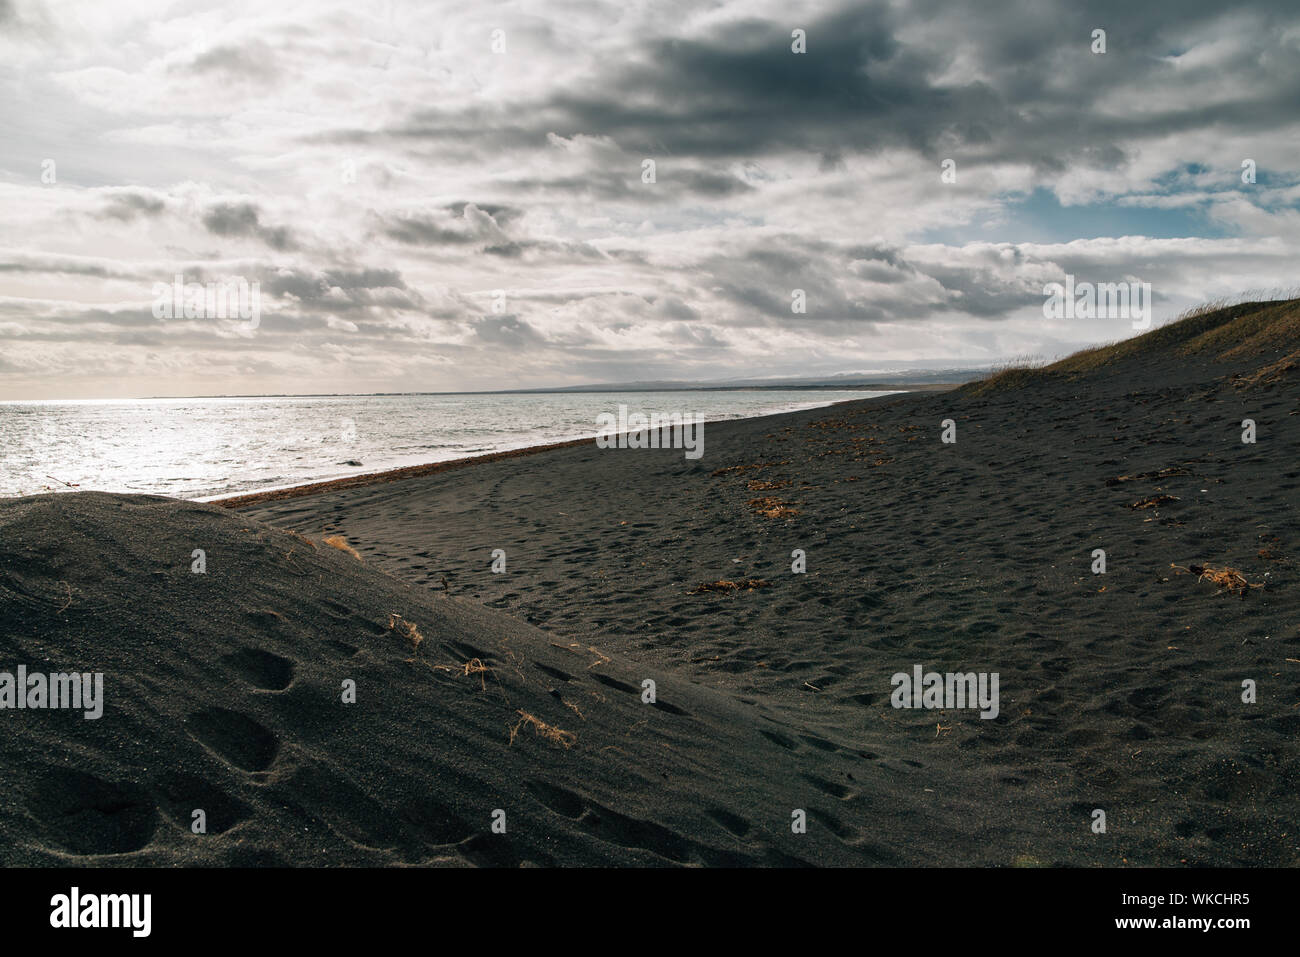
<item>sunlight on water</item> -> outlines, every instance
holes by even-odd
[[[821,390],[776,390],[506,395],[436,395],[166,399],[118,401],[0,402],[0,497],[79,489],[162,494],[184,498],[199,498],[289,485],[595,435],[597,415],[626,403],[631,411],[699,412],[710,422],[810,407],[883,393]]]

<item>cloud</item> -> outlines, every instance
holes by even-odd
[[[104,206],[99,214],[102,218],[114,219],[124,222],[129,222],[141,217],[156,217],[166,209],[166,200],[156,195],[141,191],[126,189],[128,190],[112,190]]]
[[[474,322],[473,331],[477,339],[489,345],[518,350],[526,347],[545,344],[545,338],[529,324],[513,316],[502,316],[485,318]]]
[[[259,209],[251,203],[241,202],[237,203],[223,203],[212,206],[203,215],[202,221],[205,228],[215,235],[223,237],[250,237],[257,238],[273,249],[283,251],[297,248],[297,242],[287,227],[267,227],[261,223]]]
[[[1300,244],[1300,14],[1290,2],[1185,0],[1176,11],[1118,0],[967,6],[936,1],[752,0],[704,7],[669,0],[556,7],[533,0],[500,8],[443,2],[367,7],[329,0],[292,11],[234,0],[201,7],[150,0],[122,7],[71,0],[54,17],[38,4],[0,0],[0,122],[9,133],[0,142],[0,397],[94,390],[124,377],[143,393],[180,392],[188,376],[206,392],[310,391],[324,363],[338,389],[466,388],[571,384],[592,379],[822,373],[914,360],[981,361],[1066,350],[1127,334],[1105,323],[1046,326],[1041,315],[1042,285],[1068,273],[1093,281],[1150,280],[1160,321],[1199,299],[1291,283]],[[261,283],[262,326],[153,320],[148,290],[180,273],[193,282],[239,277]],[[807,53],[791,51],[792,29],[806,30]],[[57,182],[42,181],[42,159],[57,161]],[[1104,55],[1090,49],[1096,28],[1108,31]],[[505,30],[506,52],[492,52],[492,29]],[[1242,180],[1245,159],[1257,166],[1256,182]]]

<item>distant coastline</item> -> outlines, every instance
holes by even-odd
[[[967,378],[940,381],[914,382],[904,380],[889,382],[858,382],[839,384],[823,382],[814,384],[728,385],[670,385],[661,387],[648,385],[622,386],[618,385],[569,387],[536,389],[342,393],[277,393],[219,394],[184,396],[159,395],[143,397],[139,400],[290,398],[326,398],[420,396],[567,395],[618,393],[667,392],[832,391],[903,392],[941,392],[957,388],[985,374],[973,373]],[[42,401],[87,401],[75,400],[37,400]]]

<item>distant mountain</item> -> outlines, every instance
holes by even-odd
[[[611,392],[782,389],[855,389],[887,391],[944,387],[965,384],[988,377],[992,365],[982,367],[912,368],[815,376],[719,379],[693,381],[679,380],[647,380],[622,383],[603,383],[568,386],[501,390],[379,392],[365,393],[330,393],[224,394],[200,396],[153,396],[149,398],[303,398],[357,395],[376,396],[405,395],[474,395]]]

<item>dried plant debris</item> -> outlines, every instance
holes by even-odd
[[[733,593],[739,591],[750,591],[771,586],[771,583],[765,580],[757,579],[746,579],[739,582],[727,580],[722,580],[710,583],[700,583],[687,594],[696,594],[713,592],[722,593]]]
[[[747,487],[749,491],[768,491],[777,490],[791,486],[792,482],[789,480],[776,480],[768,481],[755,479],[747,481]]]
[[[1141,509],[1154,508],[1168,503],[1180,501],[1178,496],[1166,494],[1160,494],[1143,499],[1130,505],[1130,509]]]
[[[464,664],[464,676],[469,676],[475,674],[480,675],[481,690],[486,690],[485,678],[483,677],[492,670],[483,663],[481,659],[476,657],[471,659]]]
[[[388,621],[388,629],[406,638],[411,642],[413,650],[417,652],[424,638],[414,623],[406,620],[401,616],[391,612]]]
[[[775,467],[789,464],[789,459],[776,462],[762,462],[746,465],[740,465],[721,468],[716,470],[711,473],[711,477],[716,477],[724,475],[760,469]]]
[[[1132,481],[1159,480],[1171,477],[1191,475],[1191,470],[1183,466],[1171,466],[1157,470],[1131,475],[1122,475],[1109,478],[1104,483],[1109,487]]]
[[[751,499],[746,503],[755,513],[768,518],[781,518],[799,515],[801,510],[791,507],[798,503],[783,500],[774,496],[768,496]]]
[[[510,729],[509,739],[511,746],[523,728],[530,726],[534,729],[537,736],[553,744],[561,745],[566,751],[573,746],[577,740],[576,734],[549,724],[529,713],[522,710],[516,710],[521,719]]]
[[[1226,566],[1192,564],[1184,568],[1175,564],[1171,567],[1197,575],[1199,581],[1209,581],[1237,596],[1245,598],[1251,589],[1264,588],[1264,583],[1250,583],[1243,573],[1236,569]]]
[[[354,548],[350,546],[346,539],[343,535],[332,535],[323,539],[324,543],[351,556],[361,562],[362,557]]]

